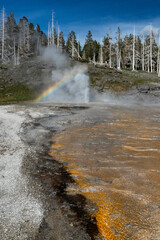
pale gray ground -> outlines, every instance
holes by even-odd
[[[3,108],[1,105],[0,110],[0,175],[0,207],[1,225],[0,223],[1,231],[1,239],[19,239],[21,240],[30,237],[32,238],[35,234],[41,222],[43,215],[43,208],[41,202],[37,199],[32,196],[28,190],[27,183],[28,185],[28,180],[25,175],[21,173],[22,162],[26,149],[25,145],[20,138],[21,126],[25,119],[25,112],[21,111],[16,111],[14,106],[4,106]]]

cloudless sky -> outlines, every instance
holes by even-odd
[[[25,1],[21,0],[0,0],[0,7],[5,7],[7,15],[9,15],[10,11],[13,10],[15,17],[18,21],[21,17],[26,16],[30,22],[31,22],[35,25],[38,23],[43,31],[47,33],[47,29],[48,23],[51,19],[51,13],[53,8],[55,15],[55,24],[57,20],[60,26],[60,29],[64,32],[65,38],[71,30],[74,30],[80,39],[85,39],[85,34],[86,36],[88,30],[91,30],[93,34],[93,38],[100,40],[106,33],[110,27],[115,31],[118,25],[119,25],[123,33],[132,32],[133,26],[135,24],[138,32],[146,25],[152,23],[156,28],[160,28],[160,0],[121,0],[123,1],[115,0],[101,0],[97,1],[91,0],[59,0],[55,1],[51,0],[29,0]]]

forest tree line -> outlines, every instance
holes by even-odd
[[[39,55],[40,46],[46,46],[55,45],[63,52],[68,53],[70,57],[95,64],[105,65],[111,68],[116,68],[120,70],[122,69],[141,70],[150,72],[157,71],[160,77],[160,42],[157,44],[155,36],[151,26],[147,34],[137,35],[135,33],[135,29],[132,34],[126,35],[123,39],[121,36],[121,31],[119,26],[116,33],[116,39],[114,39],[111,28],[103,39],[101,43],[93,39],[91,31],[88,31],[83,48],[77,39],[74,31],[70,32],[66,41],[65,40],[63,34],[58,25],[55,28],[54,21],[54,16],[52,11],[52,18],[51,23],[48,24],[48,36],[43,32],[38,24],[35,26],[31,23],[28,20],[25,16],[20,19],[18,23],[16,21],[12,10],[7,18],[3,7],[0,23],[0,56],[1,62],[12,62],[16,65],[18,65],[23,57],[30,57]]]

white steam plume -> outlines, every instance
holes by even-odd
[[[56,89],[52,94],[47,97],[43,99],[43,101],[48,102],[63,102],[61,103],[70,102],[81,103],[88,102],[89,100],[89,78],[85,71],[88,68],[82,64],[79,63],[72,66],[69,58],[57,48],[54,46],[50,46],[46,48],[41,50],[42,60],[49,64],[54,66],[52,72],[52,78],[50,83],[48,84],[52,85],[55,83],[57,83],[63,79],[66,78],[68,79],[67,83]],[[75,75],[74,79],[72,76]],[[46,80],[44,79],[44,81],[48,81]]]

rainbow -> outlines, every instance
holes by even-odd
[[[71,81],[78,75],[85,73],[87,70],[87,68],[86,67],[82,67],[84,68],[76,69],[74,71],[74,69],[71,71],[66,75],[59,81],[54,83],[42,92],[35,100],[35,102],[40,102],[45,99],[49,96],[53,94],[59,89],[66,85],[69,81]]]

